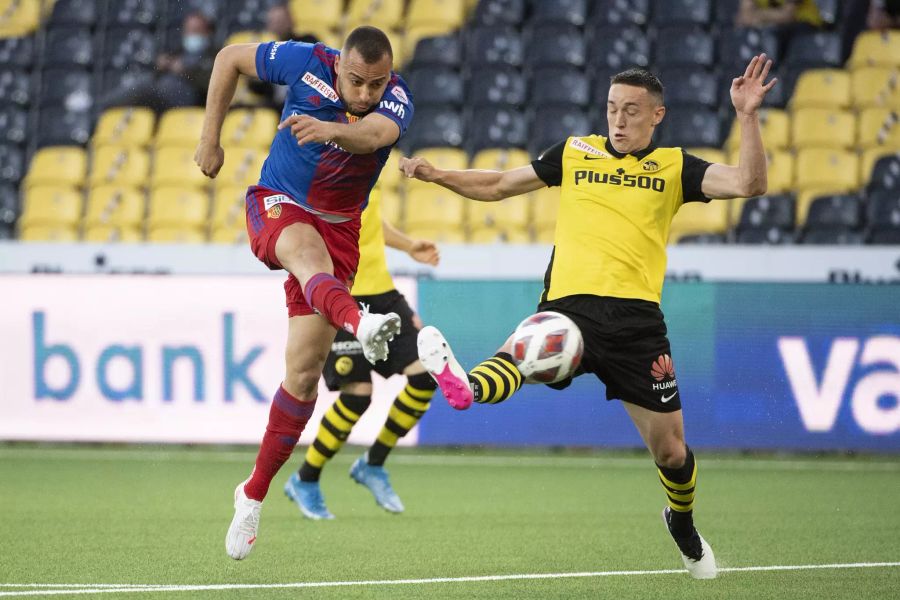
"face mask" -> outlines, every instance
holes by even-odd
[[[209,45],[209,38],[201,34],[188,34],[183,37],[183,47],[186,52],[194,54],[203,52]]]

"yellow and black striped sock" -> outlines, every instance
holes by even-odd
[[[352,428],[371,403],[371,396],[350,395],[342,393],[332,406],[328,409],[322,419],[315,439],[308,449],[303,463],[298,472],[301,481],[318,481],[322,470],[326,462],[331,459],[344,444]]]
[[[500,352],[492,357],[482,362],[469,371],[469,379],[472,384],[475,402],[482,403],[499,403],[511,397],[524,384],[524,378],[512,361],[512,356],[504,352]]]
[[[690,535],[693,529],[692,509],[694,504],[697,473],[697,465],[693,454],[690,448],[686,446],[687,455],[683,466],[676,468],[668,468],[657,465],[660,480],[666,492],[671,513],[671,524],[673,532],[677,535],[684,536]]]
[[[427,372],[415,375],[408,376],[407,385],[398,395],[390,409],[388,417],[373,446],[368,450],[366,460],[370,465],[379,466],[383,465],[389,453],[396,445],[399,439],[405,436],[418,422],[429,408],[431,399],[435,393],[436,385],[433,379]]]

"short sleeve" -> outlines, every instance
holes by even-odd
[[[257,75],[261,80],[275,84],[284,85],[291,85],[298,79],[306,68],[313,51],[314,44],[288,41],[286,42],[271,42],[260,44],[257,49],[256,58]]]
[[[702,184],[707,168],[712,164],[686,152],[682,151],[683,157],[683,163],[681,177],[684,202],[708,202],[711,200],[705,196],[702,191]]]
[[[406,86],[402,79],[396,76],[396,79],[391,81],[384,93],[378,107],[374,112],[387,117],[395,122],[398,126],[400,130],[400,136],[403,136],[411,123],[414,111],[412,92]]]
[[[531,163],[538,177],[548,186],[560,186],[562,182],[562,158],[566,141],[561,141],[546,150],[535,160]]]

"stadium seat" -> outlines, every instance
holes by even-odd
[[[246,227],[238,227],[236,228],[213,228],[208,241],[218,244],[229,244],[241,246],[247,246],[249,239]]]
[[[290,0],[289,7],[294,23],[301,24],[304,31],[315,31],[320,28],[335,30],[339,28],[343,15],[343,2],[335,2],[331,0]]]
[[[388,157],[387,161],[382,170],[378,180],[379,185],[384,189],[396,189],[400,184],[401,180],[405,178],[399,170],[399,159],[403,154],[398,150],[393,150]]]
[[[565,140],[571,136],[578,136],[591,135],[592,131],[590,118],[586,112],[574,106],[555,105],[541,110],[533,117],[528,148],[530,155],[535,157],[552,145]]]
[[[415,45],[409,68],[416,68],[438,66],[457,68],[461,65],[463,57],[463,47],[461,39],[457,33],[452,34],[420,38]]]
[[[450,191],[437,186],[426,187],[422,186],[410,190],[406,198],[406,204],[405,225],[408,230],[425,227],[437,227],[448,230],[458,229],[462,230],[465,224],[466,203],[471,202]]]
[[[107,26],[139,26],[148,27],[155,23],[162,10],[162,0],[118,0],[107,7]]]
[[[60,185],[74,187],[83,187],[87,172],[87,157],[84,150],[80,147],[74,146],[66,147],[46,147],[40,150],[33,156],[24,182],[27,187],[42,185]]]
[[[36,225],[60,225],[76,227],[80,220],[83,207],[82,196],[75,188],[71,187],[51,185],[47,186],[34,186],[25,191],[21,215],[19,219],[19,227],[25,227]]]
[[[792,145],[799,150],[818,147],[833,148],[850,148],[856,144],[856,119],[853,113],[848,110],[817,108],[807,108],[794,111],[792,119]]]
[[[502,231],[515,230],[524,231],[531,223],[531,198],[526,196],[518,196],[496,202],[469,202],[468,213],[468,223],[471,230],[490,228],[498,229]]]
[[[38,99],[41,107],[56,111],[63,110],[77,112],[89,111],[94,105],[94,81],[90,71],[70,68],[54,68],[41,73],[42,86]]]
[[[871,194],[879,190],[892,192],[900,196],[900,154],[894,153],[880,157],[875,163],[870,176],[867,187],[868,193]]]
[[[660,71],[659,76],[665,87],[665,97],[666,105],[694,105],[718,108],[720,93],[720,80],[714,73],[691,68],[677,67]]]
[[[442,169],[459,170],[468,168],[468,155],[462,150],[454,148],[434,147],[421,149],[414,153],[414,157],[420,157],[425,159],[435,166]],[[422,183],[417,180],[411,179],[407,182],[417,184]]]
[[[712,67],[714,62],[715,46],[713,36],[700,28],[688,27],[662,27],[658,30],[657,40],[655,46],[655,63],[658,68],[675,66],[695,67]]]
[[[244,30],[231,33],[222,44],[226,46],[228,45],[250,43],[256,44],[261,43],[268,43],[270,37],[266,32],[255,30]]]
[[[222,186],[217,188],[212,198],[211,225],[214,231],[218,229],[235,229],[246,228],[246,197],[247,191],[246,187],[228,187]]]
[[[493,106],[473,110],[467,129],[470,132],[466,140],[467,150],[473,154],[487,148],[523,148],[527,145],[529,137],[529,131],[526,117],[522,112],[511,107]]]
[[[586,108],[590,101],[590,87],[588,77],[579,70],[573,67],[564,67],[559,66],[552,68],[545,68],[533,71],[530,88],[530,104],[534,107],[542,107],[557,104],[574,105]]]
[[[153,171],[151,175],[151,183],[155,188],[163,185],[184,186],[192,188],[202,188],[207,187],[210,181],[193,161],[195,148],[183,147],[163,147],[156,151]]]
[[[521,106],[526,103],[527,93],[527,86],[526,79],[517,68],[498,65],[488,65],[490,66],[479,67],[470,74],[466,97],[473,106],[481,106],[491,104],[514,106]]]
[[[654,10],[651,20],[653,24],[667,25],[676,24],[698,25],[705,26],[710,23],[712,16],[712,0],[666,0],[654,3]]]
[[[472,28],[467,31],[466,52],[468,65],[478,70],[487,64],[497,64],[518,67],[522,65],[524,58],[524,45],[520,34],[514,28],[498,26]]]
[[[272,3],[267,0],[231,0],[225,2],[217,28],[226,31],[231,31],[257,29],[261,30],[265,28],[266,14],[267,10]]]
[[[812,32],[810,33],[801,33],[793,36],[789,44],[784,62],[794,67],[814,68],[829,67],[839,67],[843,64],[842,43],[840,35],[835,32]]]
[[[147,224],[150,229],[169,228],[185,228],[203,231],[207,226],[210,206],[207,195],[200,191],[173,186],[162,186],[153,189],[150,194]]]
[[[777,228],[783,230],[791,230],[795,227],[796,219],[794,199],[789,195],[765,196],[750,198],[743,203],[737,225],[738,232],[751,229],[764,229]]]
[[[589,18],[591,23],[599,25],[609,25],[620,26],[631,25],[644,26],[650,21],[650,0],[594,0],[592,10]]]
[[[858,159],[856,154],[845,150],[821,148],[808,148],[801,150],[797,153],[795,186],[798,191],[802,192],[808,189],[820,189],[827,188],[832,192],[855,190],[858,186]]]
[[[494,170],[502,171],[528,165],[531,161],[527,151],[516,148],[488,148],[478,152],[472,157],[471,169]]]
[[[649,67],[651,58],[651,42],[647,34],[637,26],[618,27],[614,25],[600,25],[594,29],[593,34],[587,46],[588,64],[595,69],[606,67],[620,71],[632,66]]]
[[[213,181],[214,185],[218,187],[241,186],[245,188],[258,182],[263,164],[266,157],[266,152],[255,148],[235,147],[226,151],[226,159],[218,175]],[[190,165],[199,170],[194,164]]]
[[[870,194],[868,201],[868,221],[873,243],[900,243],[900,196],[895,192],[889,192],[885,190]]]
[[[119,227],[99,224],[84,227],[83,241],[87,242],[102,243],[138,243],[142,241],[141,229],[138,227]]]
[[[466,242],[464,229],[454,229],[437,226],[423,226],[421,227],[408,227],[404,230],[410,237],[429,240],[439,244],[460,244]]]
[[[204,116],[204,108],[190,107],[171,109],[162,114],[159,120],[159,125],[155,141],[156,147],[169,146],[185,146],[195,148],[200,137]]]
[[[770,109],[764,108],[759,111],[760,128],[764,146],[768,150],[774,150],[788,147],[790,140],[790,117],[788,112],[780,109]],[[725,146],[730,150],[734,150],[738,148],[740,140],[740,125],[736,118],[732,123],[731,129]]]
[[[900,152],[900,146],[894,147],[881,147],[877,146],[864,151],[860,154],[859,169],[859,180],[861,185],[866,186],[870,184],[874,168],[878,161],[882,158],[887,156],[898,155]]]
[[[560,197],[560,193],[558,189],[548,188],[541,188],[531,194],[532,198],[532,217],[536,238],[542,243],[546,243],[548,235],[552,238],[556,226]]]
[[[847,71],[840,69],[810,69],[801,74],[796,84],[790,102],[791,108],[795,110],[806,108],[832,108],[839,109],[848,108],[851,104],[851,78]]]
[[[61,27],[48,30],[43,53],[44,66],[53,67],[64,67],[69,66],[90,67],[94,62],[94,51],[93,40],[90,29],[77,27]]]
[[[394,29],[400,24],[403,17],[404,0],[350,0],[345,16],[348,23],[344,30],[348,32],[356,26],[364,24],[374,26],[386,31]]]
[[[10,232],[20,212],[19,205],[19,194],[18,189],[14,185],[7,183],[0,183],[0,226]]]
[[[3,68],[0,72],[0,105],[12,105],[22,108],[26,108],[32,103],[34,94],[34,83],[31,74],[23,70]]]
[[[727,155],[724,151],[717,148],[707,147],[694,147],[692,148],[685,148],[685,152],[711,163],[729,164]]]
[[[86,226],[101,226],[115,228],[140,229],[144,219],[145,207],[144,194],[137,188],[127,186],[109,185],[98,185],[91,189],[88,196],[84,220]]]
[[[777,59],[780,55],[780,48],[776,33],[770,29],[745,28],[723,29],[718,39],[718,46],[719,64],[729,72],[734,71],[736,76],[745,67],[754,56],[763,53],[770,57]],[[730,16],[733,23],[735,13]]]
[[[89,178],[90,185],[112,184],[139,187],[145,185],[148,179],[150,168],[150,159],[147,151],[138,147],[110,146],[102,146],[94,149]]]
[[[802,243],[809,245],[860,245],[864,243],[866,236],[864,232],[829,229],[815,229],[803,231]]]
[[[7,68],[30,69],[33,65],[37,56],[34,37],[30,36],[26,37],[7,37],[4,39],[0,39],[0,63]]]
[[[469,238],[469,243],[476,244],[526,244],[531,243],[531,237],[527,229],[522,228],[502,227],[481,227],[470,231]]]
[[[889,30],[881,31],[871,30],[862,32],[856,37],[848,63],[849,67],[855,69],[860,67],[873,66],[896,67],[900,66],[900,30]]]
[[[256,148],[267,150],[270,145],[279,125],[279,114],[271,109],[257,108],[255,109],[232,109],[226,116],[222,127],[221,142],[222,146],[226,148],[235,146]]]
[[[692,108],[685,106],[673,106],[667,113],[663,124],[661,133],[657,134],[657,141],[660,145],[669,146],[721,146],[723,139],[723,128],[717,112],[714,110],[700,107]]]
[[[685,234],[678,237],[676,243],[680,245],[717,245],[726,243],[729,240],[727,234],[709,233],[702,233],[698,234]],[[670,235],[670,244],[674,236]]]
[[[886,108],[869,108],[860,111],[857,145],[862,149],[866,149],[879,146],[890,148],[900,147],[900,126],[898,113]]]
[[[31,35],[39,27],[41,16],[41,7],[39,3],[34,1],[19,1],[14,3],[8,2],[0,20],[0,37],[17,37]]]
[[[24,175],[25,167],[25,151],[16,145],[6,144],[0,143],[0,181],[9,184],[18,184]]]
[[[76,226],[62,225],[30,225],[21,227],[18,239],[24,242],[73,242],[78,241],[78,232]]]
[[[154,243],[202,244],[207,242],[206,236],[203,231],[195,228],[181,227],[157,227],[148,230],[147,241]]]
[[[156,39],[153,33],[149,30],[137,28],[118,28],[109,30],[105,33],[102,53],[98,52],[100,59],[100,66],[104,68],[125,69],[133,65],[139,65],[146,68],[150,68],[154,65],[157,55]]]
[[[859,109],[875,107],[884,107],[899,108],[895,91],[898,86],[898,75],[894,69],[886,67],[859,67],[850,72],[851,81],[850,85],[853,107]]]
[[[136,146],[145,147],[151,143],[156,120],[152,109],[141,107],[121,107],[106,110],[101,115],[91,140],[94,146],[107,145]]]
[[[464,78],[455,68],[431,66],[408,70],[404,78],[411,89],[415,91],[415,105],[417,109],[429,105],[453,105],[459,107],[464,103],[465,96],[464,91]]]
[[[532,3],[532,12],[531,19],[532,23],[539,23],[560,22],[579,27],[583,26],[587,20],[588,8],[588,4],[587,0],[543,0]]]
[[[794,155],[790,152],[784,149],[773,149],[771,150],[767,148],[768,176],[768,193],[781,193],[790,191],[793,187],[795,183],[795,177],[796,161]],[[728,164],[735,165],[739,164],[739,150],[736,148],[729,153],[729,160]]]
[[[426,107],[416,111],[416,126],[410,130],[400,143],[408,154],[422,148],[444,146],[458,147],[465,141],[465,134],[464,121],[461,113],[453,108],[431,107]]]
[[[843,231],[860,230],[863,225],[863,208],[859,197],[852,194],[836,194],[830,195],[817,196],[808,200],[799,199],[797,209],[797,221],[806,231],[817,230],[839,230]]]
[[[533,69],[572,67],[584,67],[586,59],[586,44],[579,28],[572,25],[546,24],[538,21],[536,25],[528,30],[529,42],[526,46],[526,64]]]
[[[457,29],[463,24],[465,13],[465,6],[463,0],[410,0],[407,11],[406,20],[407,27],[426,26],[434,25],[444,27],[447,32]]]
[[[504,25],[517,26],[521,24],[524,20],[526,4],[526,0],[481,0],[476,4],[471,21],[475,26],[492,25]]]
[[[84,145],[89,140],[92,126],[90,112],[62,111],[48,107],[39,113],[37,130],[36,135],[38,147],[61,145]],[[2,129],[2,113],[0,113],[0,129]]]
[[[672,222],[669,237],[670,242],[679,242],[683,236],[713,233],[718,234],[724,234],[729,228],[729,202],[720,200],[707,203],[699,202],[688,202],[683,204],[675,215]]]
[[[66,25],[91,27],[96,24],[98,20],[99,13],[97,5],[99,0],[56,0],[53,6],[52,12],[48,22],[49,27],[67,26]]]

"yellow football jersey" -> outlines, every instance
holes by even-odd
[[[684,201],[708,201],[699,188],[708,163],[685,153],[679,148],[659,148],[652,146],[631,154],[621,154],[602,136],[593,135],[584,137],[571,137],[547,151],[532,165],[545,183],[562,187],[554,240],[554,253],[546,274],[543,301],[581,294],[646,300],[659,303],[667,262],[666,249],[671,221]]]
[[[360,252],[359,264],[351,291],[354,296],[365,296],[381,294],[395,289],[387,264],[385,253],[385,245],[382,221],[381,200],[381,194],[377,185],[370,193],[368,204],[362,214],[359,244]]]

